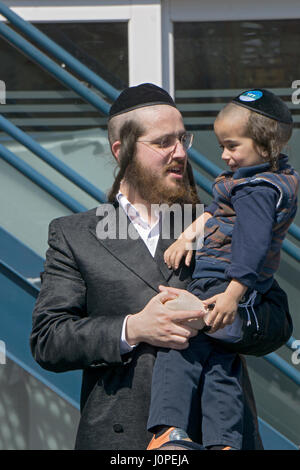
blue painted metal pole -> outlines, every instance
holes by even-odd
[[[288,254],[292,257],[299,262],[300,260],[300,248],[295,245],[290,241],[286,239],[285,239],[282,244],[282,249]]]
[[[22,144],[36,155],[55,169],[87,193],[98,201],[102,203],[106,201],[106,195],[75,171],[60,160],[44,148],[27,134],[1,115],[0,116],[0,129],[7,133],[12,137]]]
[[[6,263],[2,260],[0,258],[0,272],[3,274],[28,293],[36,299],[39,293],[39,288],[35,286],[23,276]]]
[[[295,337],[291,336],[291,337],[286,344],[286,346],[292,350],[295,350],[300,349],[300,340],[297,340]]]
[[[0,155],[4,160],[15,168],[27,177],[32,181],[50,194],[73,212],[82,212],[87,210],[84,206],[79,203],[74,199],[63,191],[57,186],[42,175],[21,159],[15,155],[7,149],[0,143]]]
[[[188,149],[188,154],[191,160],[198,165],[205,171],[209,174],[214,177],[217,177],[222,171],[219,167],[212,162],[208,160],[205,156],[199,153],[196,149],[192,148]]]
[[[0,34],[7,40],[43,67],[68,87],[73,90],[84,99],[106,115],[109,113],[110,105],[100,98],[100,97],[85,86],[71,74],[66,71],[49,58],[38,49],[2,22],[0,22]]]
[[[203,175],[200,174],[200,173],[193,169],[193,173],[196,184],[200,187],[206,192],[211,195],[212,195],[212,182],[207,178]]]
[[[300,240],[300,228],[294,223],[293,222],[289,228],[289,233],[298,240]]]
[[[275,353],[271,353],[262,357],[278,369],[285,375],[288,377],[298,385],[300,385],[300,372],[279,356],[279,355]]]
[[[60,60],[81,77],[91,84],[97,89],[103,93],[112,100],[116,99],[120,92],[113,87],[66,51],[49,38],[30,23],[26,21],[1,2],[0,3],[0,13],[9,20],[12,24],[16,26],[32,40],[43,47],[55,57]]]
[[[3,23],[0,23],[0,32],[6,39],[32,58],[66,85],[72,89],[84,99],[94,106],[107,116],[110,106],[104,101],[75,78],[42,53],[23,38]],[[222,170],[218,166],[211,162],[204,156],[194,149],[193,148],[189,150],[189,157],[203,169],[208,172],[211,176],[215,177],[219,175]],[[300,228],[293,223],[289,229],[289,233],[300,241]],[[288,246],[286,246],[286,251],[290,254],[293,250]],[[207,187],[209,186],[206,183],[202,183]],[[298,255],[296,260],[299,260]],[[211,194],[210,189],[208,192]]]

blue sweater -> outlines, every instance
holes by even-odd
[[[207,210],[214,215],[205,224],[204,242],[203,246],[196,254],[196,262],[192,279],[212,277],[230,280],[234,278],[243,284],[262,293],[267,291],[273,283],[273,276],[279,266],[281,245],[289,227],[295,216],[297,208],[297,194],[299,182],[299,174],[288,164],[286,156],[282,155],[279,161],[279,170],[275,172],[270,171],[269,163],[240,168],[234,173],[229,171],[222,173],[216,180],[213,188],[214,200]]]

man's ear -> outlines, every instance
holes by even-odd
[[[114,142],[111,147],[112,152],[117,161],[119,162],[119,155],[121,147],[121,142],[118,140]]]

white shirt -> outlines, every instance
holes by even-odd
[[[153,258],[155,254],[159,237],[159,218],[157,215],[157,220],[151,225],[146,221],[142,218],[135,206],[131,204],[125,196],[119,191],[116,198],[122,208],[125,212],[139,234],[149,251]],[[125,334],[126,328],[126,324],[128,316],[126,316],[124,320],[122,330],[120,342],[120,353],[124,354],[131,351],[135,346],[132,346],[127,343]]]

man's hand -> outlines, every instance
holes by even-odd
[[[141,311],[128,317],[126,328],[126,338],[128,343],[132,345],[136,344],[140,342],[145,342],[154,346],[169,348],[180,350],[186,349],[189,345],[189,339],[197,335],[199,331],[186,324],[181,324],[187,320],[199,318],[203,315],[203,311],[180,310],[176,311],[169,309],[165,306],[165,302],[176,298],[177,294],[160,288],[161,292],[151,299]]]
[[[205,323],[211,327],[208,333],[213,333],[218,330],[223,328],[227,325],[229,325],[233,323],[237,314],[238,304],[237,300],[233,298],[225,292],[214,296],[202,302],[207,308],[211,305],[215,306],[205,318]]]

